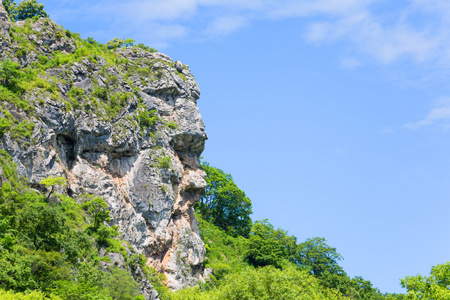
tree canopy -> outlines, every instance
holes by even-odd
[[[282,267],[284,261],[290,260],[294,256],[296,249],[296,238],[287,234],[287,232],[281,229],[274,229],[273,225],[269,223],[267,219],[261,221],[257,221],[253,224],[248,241],[248,249],[246,255],[246,257],[251,264],[255,266],[266,266],[270,265],[278,268]]]
[[[232,234],[248,237],[252,224],[250,216],[252,213],[252,206],[250,200],[241,189],[239,189],[233,180],[232,176],[217,168],[211,166],[207,163],[202,163],[202,167],[207,175],[206,179],[207,183],[205,194],[196,205],[196,209],[202,215],[205,220],[209,221],[219,227]]]
[[[441,264],[431,267],[430,277],[420,275],[412,276],[408,276],[401,280],[401,285],[407,289],[408,293],[407,299],[450,299],[450,261],[445,264]]]
[[[11,20],[16,21],[27,20],[25,19],[36,17],[48,17],[47,13],[44,9],[44,5],[37,2],[37,0],[26,0],[22,1],[18,6],[14,0],[3,0],[3,5],[5,9],[8,13]]]
[[[60,186],[65,187],[66,185],[67,180],[63,177],[48,177],[40,181],[40,184],[44,185],[47,188],[51,188],[48,195],[47,194],[47,199],[49,199],[51,195],[54,191],[55,186]]]
[[[326,272],[334,274],[338,274],[343,272],[342,268],[338,264],[337,262],[343,259],[341,255],[337,253],[336,248],[330,246],[326,244],[326,240],[324,238],[317,237],[310,239],[308,239],[304,242],[299,244],[296,257],[296,263],[303,266],[309,267],[311,271],[315,276],[319,276]]]

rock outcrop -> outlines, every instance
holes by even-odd
[[[36,77],[30,81],[22,96],[24,104],[2,99],[1,118],[10,119],[29,131],[29,135],[16,129],[5,130],[1,139],[1,148],[10,153],[18,167],[20,174],[26,177],[35,188],[42,188],[38,182],[47,177],[64,176],[68,181],[68,186],[58,191],[77,199],[84,194],[100,195],[108,204],[112,218],[110,225],[118,225],[122,236],[136,251],[145,255],[150,265],[167,276],[167,284],[172,290],[195,284],[202,279],[205,250],[194,214],[193,207],[205,188],[205,174],[199,167],[199,158],[207,138],[201,116],[196,105],[200,92],[197,84],[188,67],[161,53],[155,53],[136,47],[109,50],[93,41],[83,41],[77,35],[64,30],[48,19],[30,20],[11,24],[0,4],[0,54],[3,59],[7,58],[36,71]],[[147,286],[147,299],[156,297]]]

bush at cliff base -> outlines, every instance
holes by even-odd
[[[53,295],[51,295],[47,297],[41,292],[37,291],[33,291],[27,294],[21,293],[14,293],[10,291],[0,290],[0,299],[5,300],[62,300],[61,298]]]
[[[294,300],[313,299],[317,300],[326,299],[343,299],[345,298],[336,291],[321,287],[318,280],[307,272],[293,267],[288,267],[282,270],[270,266],[261,268],[249,268],[242,272],[230,274],[225,277],[220,285],[215,289],[208,290],[207,288],[197,287],[178,292],[173,298],[175,300],[187,299],[191,300],[208,299],[247,300],[256,299],[262,300],[277,299]]]

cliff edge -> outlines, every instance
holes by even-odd
[[[0,55],[2,60],[21,67],[10,77],[3,77],[3,84],[13,88],[0,91],[2,100],[0,113],[1,133],[1,148],[7,151],[18,166],[19,173],[28,179],[35,189],[46,191],[39,183],[44,178],[61,176],[67,179],[68,185],[58,191],[76,199],[85,194],[101,196],[107,203],[112,217],[110,225],[120,226],[121,238],[129,243],[135,250],[148,258],[148,264],[167,276],[167,285],[175,290],[202,280],[205,250],[194,214],[193,207],[205,188],[205,174],[199,167],[199,158],[207,138],[201,116],[196,105],[200,92],[198,86],[187,65],[144,47],[133,47],[109,49],[91,39],[87,41],[57,25],[53,21],[43,18],[12,23],[0,4]]]

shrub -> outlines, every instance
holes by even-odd
[[[169,156],[166,156],[162,157],[158,157],[156,158],[159,164],[158,165],[159,168],[162,169],[166,169],[170,168],[171,164],[171,160]]]
[[[155,48],[151,48],[147,46],[142,43],[140,43],[136,46],[139,48],[149,52],[152,53],[158,52]]]
[[[10,17],[13,21],[17,21],[24,20],[31,18],[38,18],[43,17],[45,18],[49,16],[44,9],[44,5],[39,3],[35,0],[26,0],[22,1],[18,6],[14,0],[3,0],[3,4]]]
[[[51,293],[48,297],[43,293],[39,291],[34,291],[27,293],[15,293],[11,291],[0,290],[0,299],[5,300],[62,300],[61,298],[52,294]]]
[[[108,49],[114,49],[121,48],[125,43],[125,41],[123,39],[115,38],[109,41],[108,41],[106,45]]]
[[[145,109],[145,107],[139,111],[139,112],[137,117],[139,122],[139,124],[142,129],[147,128],[151,128],[159,119],[157,115],[155,110],[151,110],[149,111]]]

